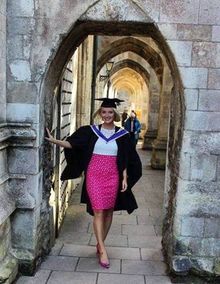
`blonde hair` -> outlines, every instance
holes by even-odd
[[[121,119],[120,113],[115,109],[117,108],[112,108],[112,109],[114,113],[114,120],[115,122],[119,122]],[[102,107],[98,107],[100,108],[93,113],[93,118],[95,118],[98,114],[100,116],[101,111]]]

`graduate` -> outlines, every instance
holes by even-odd
[[[82,190],[81,203],[87,203],[87,212],[94,216],[93,221],[94,232],[97,240],[96,248],[100,266],[108,269],[110,265],[105,245],[105,241],[111,225],[113,216],[113,211],[118,210],[126,210],[130,215],[137,207],[137,203],[131,189],[140,178],[142,174],[142,167],[140,159],[135,149],[130,140],[128,131],[117,126],[113,123],[120,121],[120,115],[117,110],[117,105],[122,101],[118,99],[101,98],[96,100],[102,101],[101,105],[98,110],[94,113],[93,117],[100,116],[102,123],[98,125],[92,125],[82,126],[64,141],[53,138],[49,130],[47,129],[48,136],[45,139],[64,148],[67,165],[61,176],[61,180],[73,179],[79,177],[83,171],[85,177]]]

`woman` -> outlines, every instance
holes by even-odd
[[[110,229],[114,210],[127,210],[129,214],[138,207],[132,192],[131,188],[141,176],[141,163],[138,155],[130,141],[128,132],[120,127],[115,126],[114,121],[120,121],[120,116],[116,109],[116,103],[120,103],[120,99],[113,99],[105,98],[103,99],[96,99],[102,101],[101,107],[95,112],[94,116],[99,115],[104,123],[101,124],[81,127],[64,141],[58,140],[53,138],[48,129],[47,130],[48,135],[47,140],[64,148],[67,165],[62,174],[61,178],[62,180],[78,178],[84,170],[85,176],[81,198],[81,202],[87,204],[87,212],[94,216],[93,223],[94,230],[97,241],[97,253],[99,257],[99,262],[102,267],[109,268],[109,262],[107,253],[104,242]]]

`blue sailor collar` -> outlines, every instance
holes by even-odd
[[[97,125],[91,125],[91,127],[93,131],[97,136],[102,138],[102,139],[106,141],[106,143],[111,142],[109,141],[115,140],[123,136],[128,133],[128,131],[124,129],[120,128],[118,128],[120,129],[108,138],[104,136],[104,135],[99,129]]]

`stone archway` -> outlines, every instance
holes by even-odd
[[[172,235],[173,223],[167,220],[173,220],[173,194],[175,195],[177,183],[176,178],[176,173],[178,173],[179,167],[178,159],[181,147],[184,117],[184,102],[183,89],[175,60],[170,50],[159,31],[153,23],[140,23],[136,26],[130,25],[130,23],[123,22],[118,22],[117,24],[109,22],[102,22],[90,21],[78,21],[74,26],[66,38],[62,42],[54,58],[49,67],[42,90],[45,100],[45,106],[49,106],[50,102],[51,91],[55,86],[61,74],[66,61],[68,60],[75,49],[85,38],[89,34],[98,34],[102,33],[110,35],[126,35],[128,28],[130,34],[135,34],[140,33],[141,35],[152,36],[156,43],[160,45],[161,53],[162,51],[172,72],[173,80],[175,83],[172,92],[172,101],[171,112],[170,129],[169,146],[167,166],[170,170],[166,172],[169,177],[169,194],[167,197],[166,205],[167,212],[166,212],[164,236]],[[158,62],[161,63],[159,58],[155,53],[156,61],[152,60],[151,62],[158,75]],[[168,240],[164,246],[168,251],[172,244]],[[48,123],[50,120],[50,111],[46,112],[45,113]],[[149,59],[150,52],[146,58]],[[50,107],[45,107],[49,111]]]
[[[99,72],[102,67],[105,63],[106,62],[115,56],[124,52],[129,51],[133,52],[139,55],[148,62],[158,76],[158,80],[162,83],[163,65],[163,63],[160,56],[153,48],[142,41],[132,37],[126,37],[128,38],[123,38],[115,41],[110,44],[107,50],[105,50],[98,60],[97,65],[97,72]]]
[[[51,102],[53,89],[58,83],[66,63],[79,44],[89,35],[147,36],[152,38],[159,47],[168,64],[174,83],[171,99],[169,137],[166,178],[165,203],[164,247],[167,253],[170,266],[174,271],[186,273],[191,270],[219,275],[219,254],[216,249],[219,245],[219,175],[219,109],[219,63],[215,60],[219,54],[218,1],[181,1],[181,5],[176,1],[93,0],[77,1],[61,0],[37,1],[7,1],[3,0],[1,17],[5,24],[7,18],[7,33],[5,25],[2,26],[5,42],[7,37],[7,43],[3,49],[8,51],[6,64],[7,78],[3,78],[3,84],[7,86],[7,102],[5,138],[7,150],[3,150],[5,165],[3,169],[3,192],[6,193],[4,186],[11,180],[12,190],[23,194],[14,200],[9,210],[3,208],[4,220],[12,227],[11,232],[4,232],[4,241],[8,235],[12,236],[11,243],[15,257],[20,260],[20,264],[32,269],[36,260],[43,250],[48,250],[48,191],[50,180],[46,178],[43,183],[41,178],[44,169],[41,162],[47,159],[42,155],[44,147],[44,126],[51,123]],[[21,221],[23,226],[29,225],[29,230],[20,230]],[[23,144],[25,136],[29,142]],[[28,162],[24,168],[22,161]],[[28,199],[29,191],[33,195]],[[8,144],[8,139],[14,143]],[[3,51],[3,58],[7,57]]]

